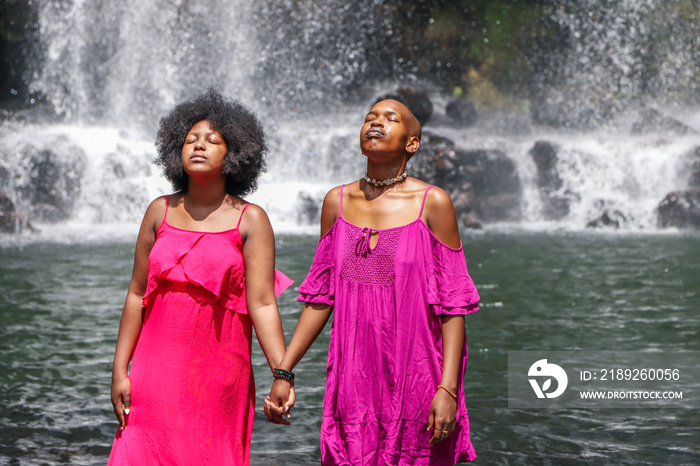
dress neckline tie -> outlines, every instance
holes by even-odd
[[[373,231],[371,228],[366,227],[362,228],[360,236],[356,245],[356,255],[364,257],[371,253],[373,249],[371,246],[371,235]]]

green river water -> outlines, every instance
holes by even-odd
[[[470,355],[465,387],[477,464],[575,465],[596,464],[700,464],[700,423],[697,409],[650,408],[620,409],[514,409],[508,407],[507,363],[509,351],[700,351],[700,237],[696,234],[578,234],[482,232],[463,236],[469,268],[482,298],[481,311],[466,317]],[[0,464],[105,464],[116,427],[109,399],[111,363],[121,309],[131,271],[133,247],[130,243],[53,244],[4,242],[0,249]],[[253,346],[258,402],[251,457],[253,464],[318,464],[320,426],[329,325],[297,369],[297,401],[290,428],[266,423],[260,406],[272,380],[257,342]],[[287,235],[278,237],[277,266],[299,284],[307,273],[318,238],[306,235]],[[301,310],[293,289],[281,295],[279,303],[288,340]]]

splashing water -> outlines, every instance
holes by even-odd
[[[178,101],[214,86],[253,109],[260,117],[270,138],[269,169],[251,199],[269,211],[275,227],[287,231],[317,231],[318,206],[328,188],[361,177],[365,167],[356,139],[366,110],[373,97],[395,87],[392,77],[415,83],[410,70],[394,62],[381,41],[401,32],[388,26],[381,2],[337,8],[333,2],[320,2],[313,8],[302,2],[162,2],[154,0],[118,2],[50,1],[38,5],[41,40],[46,51],[43,65],[38,67],[30,87],[46,96],[56,117],[48,122],[5,121],[0,126],[0,189],[45,237],[63,232],[66,241],[134,232],[149,199],[171,190],[151,162],[155,154],[153,139],[157,120]],[[519,219],[486,228],[513,227],[540,230],[580,230],[606,215],[622,230],[656,230],[656,205],[670,191],[686,188],[693,155],[700,145],[700,109],[690,101],[681,107],[678,95],[699,91],[697,37],[683,5],[658,7],[655,2],[589,2],[555,4],[550,19],[561,31],[563,47],[542,52],[550,67],[541,72],[532,99],[533,119],[522,115],[524,130],[513,131],[497,117],[481,119],[475,128],[459,129],[445,122],[445,98],[432,94],[436,114],[425,130],[448,136],[464,149],[501,149],[513,162],[522,187]],[[566,212],[555,218],[548,216],[531,150],[541,140],[557,147],[556,171],[561,184],[549,194],[566,205]],[[629,134],[639,107],[631,108],[636,96],[644,96],[661,113],[690,129],[681,135],[653,128],[640,134]],[[551,120],[562,126],[589,128],[585,133],[538,126]]]

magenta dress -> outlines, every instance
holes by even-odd
[[[250,441],[253,423],[255,390],[251,360],[252,325],[246,308],[244,265],[242,252],[243,242],[238,228],[220,232],[202,232],[179,229],[168,224],[165,217],[156,234],[156,240],[149,257],[149,271],[147,291],[143,301],[145,312],[143,327],[134,353],[129,376],[131,383],[131,409],[125,430],[116,434],[109,460],[109,465],[236,465],[249,464]],[[277,271],[275,291],[277,296],[293,282]]]
[[[441,315],[467,314],[478,310],[479,297],[467,270],[463,250],[451,248],[442,243],[420,219],[425,201],[426,191],[418,218],[410,224],[390,229],[372,230],[349,224],[342,215],[342,191],[341,187],[340,216],[330,230],[321,238],[308,276],[299,288],[299,302],[332,304],[334,312],[327,366],[327,378],[321,432],[321,452],[323,465],[448,465],[473,460],[476,456],[471,443],[463,385],[468,353],[465,339],[458,379],[457,426],[448,438],[434,446],[428,445],[432,432],[426,431],[431,403],[441,379],[442,353]],[[369,244],[371,231],[378,231],[378,241],[374,248]]]

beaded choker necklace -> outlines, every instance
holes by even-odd
[[[367,173],[364,175],[363,179],[368,183],[376,187],[386,186],[390,186],[399,182],[404,181],[407,177],[407,172],[403,172],[402,174],[397,177],[384,180],[380,180],[370,179]]]

